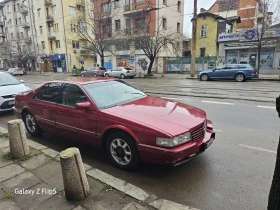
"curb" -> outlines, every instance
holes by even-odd
[[[117,190],[120,191],[128,196],[132,197],[139,201],[159,210],[168,210],[172,209],[181,210],[198,210],[198,209],[188,206],[167,200],[163,199],[159,199],[154,195],[148,193],[142,189],[125,181],[115,177],[98,169],[94,168],[87,164],[83,163],[85,168],[86,174],[91,177],[107,185],[108,185]],[[26,139],[28,140],[28,145],[33,148],[40,151],[42,153],[60,163],[59,152],[56,151],[45,146],[30,139]],[[8,135],[8,130],[0,126],[0,135]]]

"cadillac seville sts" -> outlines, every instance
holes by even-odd
[[[38,136],[42,135],[44,131],[51,132],[69,139],[87,144],[103,149],[114,164],[121,169],[130,169],[136,167],[140,161],[158,164],[177,165],[184,163],[199,154],[203,152],[211,145],[215,138],[212,123],[206,116],[204,111],[189,105],[166,99],[147,95],[143,92],[123,81],[118,79],[96,78],[77,78],[72,80],[60,81],[53,81],[47,82],[37,89],[16,95],[14,111],[18,117],[23,119],[27,130],[32,136]]]

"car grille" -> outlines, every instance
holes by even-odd
[[[15,105],[13,104],[9,104],[10,101],[6,101],[3,103],[2,104],[0,107],[2,109],[10,109]]]
[[[14,95],[6,95],[4,96],[1,97],[5,99],[11,98],[14,98],[16,96]]]
[[[206,128],[207,124],[206,126],[206,120],[205,122],[198,126],[195,130],[191,131],[192,139],[194,141],[198,141],[204,138],[205,136]]]

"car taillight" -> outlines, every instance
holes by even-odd
[[[130,73],[130,71],[125,72],[128,73]]]
[[[256,69],[252,69],[249,71],[254,72],[256,73]]]

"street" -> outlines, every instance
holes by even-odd
[[[251,81],[240,83],[229,81],[215,81],[203,82],[195,80],[187,80],[182,78],[175,79],[162,78],[152,79],[136,79],[126,81],[150,94],[189,104],[205,110],[208,118],[213,121],[216,134],[216,139],[212,146],[202,154],[184,165],[177,167],[171,167],[152,165],[143,163],[135,171],[127,172],[115,168],[101,151],[46,133],[42,138],[33,139],[53,149],[60,151],[74,145],[80,148],[82,156],[84,162],[92,166],[137,186],[159,197],[201,209],[266,209],[269,191],[274,170],[279,133],[280,129],[278,116],[275,110],[275,99],[279,94],[279,82],[267,81]],[[17,78],[25,80],[25,84],[33,89],[37,87],[43,82],[51,79],[61,79],[70,76],[63,74],[49,76],[27,75]],[[14,119],[13,113],[0,113],[0,126],[7,127],[7,121]]]

